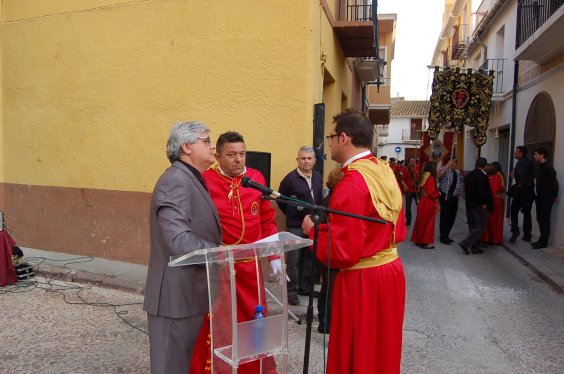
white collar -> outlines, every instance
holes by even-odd
[[[371,154],[371,151],[369,150],[362,152],[353,156],[346,161],[342,166],[344,167],[349,165],[350,164],[354,161],[358,159],[362,158]]]
[[[231,178],[235,178],[239,176],[232,177],[227,174],[223,171],[219,165],[217,166],[221,174],[225,176]],[[243,175],[246,173],[246,166],[245,166],[242,172],[242,173],[238,176]]]
[[[300,167],[296,168],[297,171],[299,175],[305,178],[306,180],[312,178],[313,175],[313,171],[311,176],[309,176],[305,175],[299,168]]]

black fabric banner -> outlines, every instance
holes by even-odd
[[[430,102],[429,123],[428,136],[433,140],[437,138],[440,132],[441,126],[450,124],[458,134],[463,131],[465,126],[474,128],[474,144],[479,148],[487,141],[487,132],[493,87],[493,75],[488,75],[480,71],[473,72],[469,71],[463,73],[450,69],[440,71],[435,71]]]

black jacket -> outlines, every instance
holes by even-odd
[[[311,191],[307,182],[298,172],[296,168],[286,176],[281,182],[278,192],[285,196],[295,198],[299,200],[311,203],[321,204],[322,198],[322,192],[323,182],[321,174],[314,170],[312,176],[312,187],[314,199],[312,199]],[[286,225],[289,227],[301,227],[304,217],[311,212],[306,208],[300,209],[296,207],[277,202],[280,209],[286,216]]]
[[[546,194],[558,195],[559,185],[556,176],[556,172],[554,168],[546,162],[541,164],[537,164],[536,175],[535,173],[536,185],[536,189],[537,195]]]
[[[489,183],[489,179],[485,172],[477,168],[464,177],[465,198],[466,202],[466,209],[469,210],[480,205],[487,205],[487,209],[489,212],[493,212],[493,197]]]

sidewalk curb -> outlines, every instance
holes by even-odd
[[[563,287],[550,276],[543,271],[539,269],[535,266],[517,251],[509,245],[504,241],[501,246],[505,249],[515,257],[523,264],[530,269],[544,281],[555,290],[560,294],[564,293]]]
[[[112,275],[99,274],[82,270],[77,270],[41,264],[42,265],[36,267],[35,273],[50,279],[87,284],[123,291],[137,294],[144,295],[144,288],[140,287],[130,280],[126,278],[117,277]]]

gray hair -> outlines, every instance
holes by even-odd
[[[314,148],[307,146],[302,146],[298,151],[298,158],[301,152],[302,153],[310,153],[314,155],[315,158],[315,152]]]
[[[197,142],[199,133],[209,133],[210,129],[205,125],[197,121],[190,121],[184,122],[175,123],[171,130],[167,143],[167,147],[166,151],[167,157],[171,163],[179,159],[181,154],[181,148],[182,144],[193,144]]]

